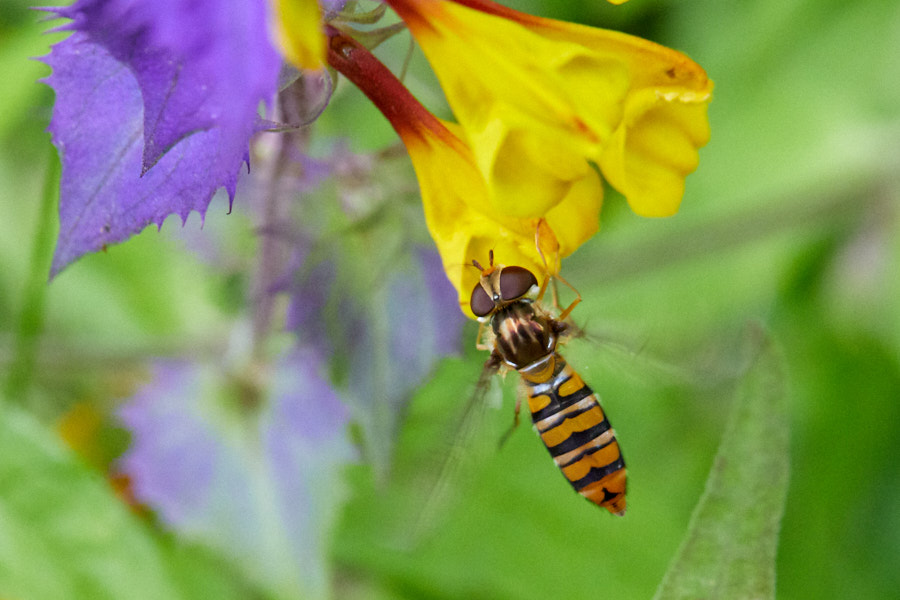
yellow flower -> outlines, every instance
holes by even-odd
[[[487,185],[476,165],[471,149],[462,141],[458,126],[435,119],[432,123],[421,122],[418,131],[401,132],[418,178],[427,226],[441,254],[446,273],[458,291],[461,309],[470,317],[469,299],[481,273],[470,265],[473,258],[485,264],[489,251],[493,250],[499,264],[522,266],[541,276],[549,269],[555,273],[557,264],[544,265],[536,249],[535,235],[542,218],[526,218],[497,214],[490,205]],[[541,243],[546,259],[552,262],[557,256],[567,256],[597,231],[602,197],[599,177],[592,171],[572,186],[568,194],[542,217],[546,225],[541,232]]]
[[[389,119],[408,149],[419,182],[427,225],[441,254],[446,274],[457,289],[462,310],[471,317],[467,301],[479,277],[471,259],[484,260],[493,249],[499,263],[520,265],[538,274],[558,272],[556,259],[569,255],[597,231],[602,200],[601,174],[626,197],[634,211],[647,217],[675,214],[684,191],[684,178],[697,167],[697,151],[709,138],[706,110],[713,86],[702,69],[684,55],[633,36],[531,16],[484,0],[388,0],[421,44],[439,79],[458,123],[444,122],[428,112],[380,62],[349,34],[327,25],[329,64],[353,81]],[[299,23],[282,12],[281,30],[284,37]],[[535,233],[540,227],[543,255],[552,263],[545,265],[535,245]],[[297,10],[303,0],[275,0],[283,11],[288,4]],[[297,49],[303,36],[295,34],[284,43]]]
[[[275,39],[286,59],[299,68],[314,70],[322,68],[325,63],[326,42],[322,29],[322,17],[320,8],[317,0],[272,0],[275,18],[273,25]]]
[[[597,164],[608,181],[625,195],[633,210],[644,216],[664,216],[676,213],[683,193],[685,176],[697,167],[697,149],[707,142],[709,134],[705,111],[713,87],[702,68],[682,54],[634,36],[526,15],[484,0],[387,0],[412,31],[430,61],[489,188],[489,203],[497,213],[524,218],[544,216],[558,204],[576,183],[589,176],[591,162]]]
[[[469,297],[480,276],[479,271],[470,265],[473,258],[486,263],[488,251],[493,250],[500,264],[524,266],[540,276],[546,269],[535,247],[535,233],[542,218],[547,223],[542,230],[541,242],[546,254],[558,250],[559,256],[567,256],[597,231],[603,190],[598,175],[592,170],[576,181],[561,200],[545,213],[532,217],[516,217],[495,212],[490,202],[488,186],[476,164],[472,151],[463,139],[458,125],[440,120],[425,109],[381,63],[350,37],[330,29],[329,63],[356,84],[387,117],[406,145],[419,182],[427,226],[439,250],[446,273],[458,292],[461,309],[470,317]]]

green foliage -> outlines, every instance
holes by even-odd
[[[225,599],[241,597],[240,590],[220,564],[201,553],[164,540],[128,510],[98,473],[83,464],[54,436],[31,417],[17,409],[5,406],[0,424],[0,593],[3,598],[67,600],[73,598],[150,600],[212,597]]]
[[[783,359],[763,332],[755,331],[758,338],[751,363],[742,378],[731,416],[701,498],[695,509],[684,540],[654,598],[659,600],[699,598],[759,599],[775,597],[775,558],[789,475],[788,397],[785,383]]]
[[[564,263],[563,273],[585,298],[572,317],[602,344],[577,339],[562,352],[601,396],[629,465],[629,513],[616,520],[574,495],[529,427],[522,425],[499,452],[494,444],[511,420],[514,376],[508,377],[502,411],[486,409],[469,458],[457,470],[420,536],[417,521],[435,488],[434,474],[456,442],[450,437],[486,356],[470,348],[476,329],[468,329],[465,355],[445,361],[405,411],[361,424],[360,430],[380,432],[379,463],[391,459],[389,477],[376,477],[368,464],[353,468],[348,481],[352,495],[330,546],[335,598],[360,598],[643,598],[676,596],[707,585],[705,597],[735,598],[759,581],[763,597],[772,597],[775,560],[778,598],[887,598],[900,589],[900,462],[900,402],[900,194],[898,21],[900,9],[894,0],[725,3],[632,0],[624,6],[535,0],[512,5],[595,24],[610,23],[681,49],[707,68],[717,87],[711,109],[712,133],[677,218],[654,221],[634,217],[614,193],[606,199],[601,233]],[[16,392],[0,406],[0,597],[18,600],[49,598],[253,598],[260,593],[213,557],[134,517],[115,499],[97,468],[83,465],[61,446],[53,424],[78,401],[108,412],[138,387],[151,356],[224,354],[247,288],[255,241],[239,195],[235,214],[226,217],[222,199],[214,202],[201,232],[193,215],[183,237],[176,222],[76,264],[45,289],[42,308],[27,283],[42,258],[35,241],[48,226],[41,213],[51,93],[32,81],[46,70],[26,57],[43,54],[50,39],[38,35],[37,17],[20,3],[2,8],[0,69],[11,76],[0,91],[0,370],[4,389]],[[353,229],[324,220],[310,201],[310,221],[334,233],[349,294],[372,301],[381,338],[398,316],[366,285],[383,280],[381,269],[399,268],[392,255],[416,224],[397,214],[392,179],[374,217]],[[351,87],[342,85],[318,127],[314,149],[346,136],[357,150],[382,148],[396,140],[381,116]],[[750,366],[741,352],[747,322],[761,322],[782,350],[764,341]],[[418,53],[407,82],[431,107],[442,107]],[[191,236],[215,247],[224,266],[211,266],[183,249]],[[401,35],[380,49],[389,64],[400,65],[408,46]],[[783,520],[779,518],[785,491],[785,429],[789,424],[791,469]],[[381,393],[392,381],[383,370],[374,389]],[[392,172],[411,192],[415,183]],[[343,322],[336,309],[326,325]],[[777,390],[790,388],[790,403]]]

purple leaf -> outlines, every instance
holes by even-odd
[[[332,356],[334,351],[334,342],[326,327],[325,312],[335,278],[335,265],[327,259],[309,266],[295,260],[293,272],[294,277],[299,277],[304,268],[309,268],[309,273],[296,285],[289,286],[292,292],[285,325],[290,330],[296,332],[301,342],[317,349],[325,356]]]
[[[437,360],[448,354],[459,353],[461,330],[466,319],[457,306],[457,296],[443,269],[438,253],[432,249],[419,248],[413,255],[414,269],[410,272],[397,274],[388,281],[388,305],[395,314],[403,316],[392,324],[389,337],[390,353],[393,362],[400,367],[393,376],[403,393],[410,393],[433,368]]]
[[[344,295],[339,313],[344,324],[344,346],[349,353],[348,386],[348,399],[364,417],[361,422],[376,472],[384,475],[389,464],[397,431],[412,394],[431,374],[440,360],[449,354],[458,353],[462,327],[466,320],[457,306],[457,295],[445,275],[437,252],[432,249],[414,249],[404,262],[397,258],[396,263],[405,265],[387,276],[377,295],[359,304],[352,304],[352,296]],[[389,323],[383,330],[378,323]]]
[[[392,261],[393,270],[378,282],[377,289],[362,289],[337,277],[340,261],[335,262],[339,248],[317,259],[307,251],[305,241],[299,245],[292,266],[293,280],[278,288],[292,294],[287,324],[303,343],[313,345],[321,356],[337,357],[337,363],[346,369],[347,390],[342,390],[344,399],[353,405],[363,431],[368,454],[377,472],[384,474],[389,463],[398,426],[412,393],[430,375],[441,358],[459,352],[462,327],[466,320],[457,306],[457,294],[445,275],[438,254],[434,249],[414,248],[407,254]]]
[[[233,196],[241,158],[229,160],[219,154],[217,145],[222,133],[217,129],[198,133],[186,139],[164,157],[152,171],[141,177],[141,100],[139,91],[130,71],[99,46],[86,42],[83,34],[77,33],[55,46],[47,61],[55,71],[47,80],[56,89],[57,98],[50,130],[61,157],[63,168],[60,190],[60,231],[51,271],[52,275],[85,253],[98,250],[109,244],[120,242],[152,223],[160,225],[169,214],[178,214],[184,221],[192,209],[204,213],[215,190],[223,184]]]
[[[117,60],[128,66],[138,82],[144,105],[144,130],[143,171],[149,170],[169,148],[193,132],[218,127],[224,131],[220,143],[226,146],[225,154],[244,155],[260,101],[270,101],[275,93],[281,60],[268,38],[266,2],[237,0],[82,0],[71,7],[57,10],[58,15],[74,19],[69,28],[86,33],[90,41],[102,46]]]
[[[456,354],[460,352],[461,335],[463,326],[467,320],[459,309],[456,291],[446,275],[440,256],[434,248],[419,247],[416,252],[423,280],[423,288],[427,293],[427,298],[425,319],[437,324],[434,328],[433,352],[438,355]]]
[[[235,393],[234,384],[219,369],[172,361],[157,364],[152,382],[120,409],[120,416],[132,433],[132,445],[119,465],[132,479],[136,498],[156,510],[163,521],[186,537],[217,548],[263,585],[301,597],[322,597],[329,583],[326,562],[328,536],[346,495],[340,469],[357,457],[346,435],[348,412],[318,373],[320,362],[316,354],[299,350],[275,365],[268,396],[253,418],[226,410]]]
[[[60,196],[60,234],[51,272],[52,276],[83,254],[124,240],[153,222],[160,226],[169,214],[178,214],[183,222],[193,209],[203,215],[216,189],[224,186],[233,200],[239,172],[248,155],[249,138],[259,128],[257,110],[261,101],[268,101],[276,91],[279,59],[267,37],[265,2],[148,0],[86,1],[53,11],[74,21],[63,28],[76,30],[71,37],[54,46],[46,61],[54,70],[47,82],[57,94],[50,130],[63,162]]]
[[[392,272],[381,285],[386,294],[383,302],[369,300],[369,294],[355,294],[333,289],[336,279],[336,266],[329,258],[310,262],[305,240],[297,247],[290,269],[294,281],[280,284],[276,291],[290,291],[291,297],[286,326],[296,333],[303,343],[316,347],[323,356],[332,356],[336,350],[349,352],[351,365],[351,387],[358,387],[361,394],[366,397],[374,369],[386,376],[392,388],[390,393],[391,403],[404,401],[412,391],[431,371],[439,358],[459,352],[462,327],[466,320],[457,306],[456,293],[445,274],[438,253],[432,249],[414,248],[406,263],[409,268]],[[372,335],[371,323],[382,320],[371,315],[374,311],[384,312],[391,323],[384,340]],[[339,301],[339,322],[336,327],[328,328],[328,303],[333,300]],[[376,368],[373,353],[385,356],[390,360],[387,368]]]

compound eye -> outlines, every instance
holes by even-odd
[[[504,267],[500,274],[499,285],[502,298],[504,301],[515,300],[525,295],[531,287],[537,284],[537,280],[533,274],[525,268],[517,266]]]
[[[473,313],[478,317],[482,317],[488,315],[494,308],[494,302],[480,284],[477,284],[473,290],[470,301],[470,307]]]

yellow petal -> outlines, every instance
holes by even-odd
[[[491,213],[485,201],[488,193],[486,184],[475,165],[470,151],[454,133],[459,131],[454,125],[445,123],[446,134],[440,135],[429,129],[419,130],[414,136],[407,132],[403,136],[418,178],[427,225],[441,255],[446,274],[458,291],[460,306],[464,313],[472,317],[468,302],[481,273],[471,265],[473,258],[486,265],[489,251],[493,250],[496,264],[523,266],[542,278],[548,269],[555,272],[553,249],[558,246],[558,257],[565,257],[592,236],[597,229],[602,197],[602,183],[593,169],[573,184],[563,200],[546,215],[547,226],[542,231],[542,244],[546,259],[552,263],[546,266],[536,248],[535,237],[540,218],[515,218]]]
[[[473,258],[486,265],[489,250],[493,249],[499,263],[520,265],[539,274],[543,272],[534,243],[535,222],[527,219],[502,218],[498,221],[482,211],[487,207],[487,187],[468,148],[447,129],[443,136],[430,129],[424,128],[414,133],[401,131],[419,181],[426,223],[440,253],[446,274],[458,291],[461,310],[469,316],[473,317],[468,305],[470,295],[481,274],[471,264]]]
[[[542,279],[548,269],[556,274],[558,265],[555,259],[569,254],[596,232],[602,197],[602,184],[595,170],[588,168],[582,173],[572,172],[559,201],[548,207],[539,207],[533,199],[534,194],[507,198],[502,185],[493,191],[479,168],[475,155],[463,136],[463,130],[459,125],[441,121],[426,110],[392,74],[359,43],[335,29],[329,29],[328,63],[353,81],[380,109],[404,141],[418,178],[427,226],[441,255],[446,274],[457,290],[461,309],[470,317],[469,298],[481,274],[472,264],[473,259],[487,265],[489,251],[493,250],[497,264],[523,266]],[[497,144],[514,144],[517,133],[499,131]],[[536,247],[535,235],[540,226],[542,253],[551,264],[546,265]],[[526,150],[533,155],[533,162],[539,165],[540,149],[532,147]],[[569,169],[548,159],[547,169]],[[515,175],[516,165],[510,165],[510,176]],[[515,207],[520,201],[527,209]]]
[[[492,209],[496,214],[524,218],[540,218],[562,200],[575,180],[582,178],[590,169],[588,164],[572,151],[569,145],[554,138],[550,132],[543,136],[537,135],[535,128],[517,127],[509,130],[508,124],[499,119],[491,122],[483,136],[471,136],[470,141],[473,147],[493,149],[493,164],[479,165],[481,173],[489,173],[489,199]]]
[[[569,255],[596,233],[599,227],[599,220],[603,196],[603,186],[598,174],[592,168],[583,178],[573,184],[565,198],[544,216],[559,245],[559,256],[564,257]]]
[[[536,34],[517,22],[440,0],[389,0],[417,38],[436,73],[480,169],[491,190],[497,210],[509,210],[510,216],[540,216],[564,198],[573,182],[584,177],[589,169],[587,160],[598,160],[622,119],[625,97],[629,84],[628,74],[623,64],[592,53],[579,44]],[[498,198],[519,198],[519,202],[504,205]],[[583,104],[590,104],[590,110],[583,110]]]
[[[679,52],[630,35],[528,15],[485,0],[387,0],[408,23],[437,74],[488,186],[493,210],[514,217],[545,216],[588,171],[588,161],[597,163],[610,183],[625,195],[634,211],[644,216],[661,216],[676,213],[683,194],[684,178],[697,167],[697,151],[709,138],[706,107],[711,97],[712,84],[701,67]]]
[[[677,212],[684,192],[685,177],[697,168],[699,160],[698,151],[709,140],[709,130],[706,116],[707,104],[679,101],[663,101],[648,99],[642,101],[638,96],[628,110],[626,118],[600,162],[603,174],[611,184],[625,195],[633,211],[641,216],[656,217],[669,216]]]
[[[272,0],[275,19],[273,27],[275,39],[286,59],[298,68],[314,70],[322,68],[325,63],[326,47],[325,37],[322,32],[322,20],[321,11],[317,0]]]
[[[710,134],[707,116],[707,107],[712,95],[713,85],[702,68],[683,54],[651,42],[623,34],[584,26],[528,16],[528,26],[555,39],[560,38],[578,43],[601,56],[619,57],[630,73],[631,83],[626,100],[623,118],[598,162],[605,178],[625,196],[634,212],[643,216],[668,216],[677,212],[683,195],[685,177],[698,167],[698,150],[708,142]]]

